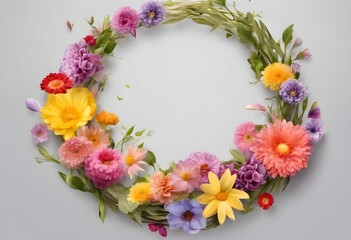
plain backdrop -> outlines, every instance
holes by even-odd
[[[99,221],[96,200],[88,194],[72,190],[64,184],[57,174],[60,168],[52,164],[35,164],[34,157],[39,155],[29,133],[32,126],[40,121],[39,116],[27,110],[24,105],[25,98],[33,97],[45,104],[45,94],[39,90],[40,80],[50,72],[57,72],[64,52],[68,45],[79,40],[90,32],[85,19],[95,16],[97,26],[105,15],[114,13],[118,7],[126,5],[139,8],[143,1],[125,0],[61,0],[57,1],[37,0],[0,0],[0,15],[1,122],[0,211],[0,240],[97,239],[162,239],[158,235],[136,225],[125,216],[108,211],[104,225]],[[249,50],[235,39],[227,39],[222,31],[211,32],[208,27],[185,21],[178,24],[138,30],[136,39],[130,38],[121,41],[114,53],[115,58],[109,58],[106,63],[106,71],[110,76],[106,89],[100,99],[100,107],[118,114],[123,125],[128,126],[135,124],[138,129],[146,128],[154,131],[154,136],[146,140],[146,146],[154,151],[161,166],[166,167],[168,162],[182,160],[194,151],[209,151],[224,160],[229,159],[229,149],[233,147],[233,134],[236,126],[246,121],[263,122],[263,117],[258,113],[244,110],[244,105],[255,102],[269,104],[263,99],[270,94],[260,84],[250,85],[254,78],[247,62]],[[351,163],[349,154],[350,144],[350,73],[351,37],[349,12],[351,8],[351,0],[252,0],[237,0],[237,6],[240,10],[261,13],[263,20],[277,39],[285,28],[291,23],[295,23],[295,36],[303,38],[303,46],[310,49],[312,57],[302,63],[301,81],[308,87],[310,101],[318,101],[327,130],[325,138],[315,147],[307,169],[300,172],[293,179],[285,192],[275,197],[275,205],[267,212],[258,208],[247,216],[236,212],[237,222],[228,221],[221,227],[192,236],[179,231],[169,232],[169,239],[252,239],[289,240],[298,239],[341,240],[350,239],[351,231]],[[67,19],[75,24],[70,32],[66,26]],[[116,96],[123,97],[124,101],[118,101]],[[45,145],[53,150],[55,146]]]

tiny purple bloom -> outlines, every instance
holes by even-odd
[[[87,48],[87,43],[83,40],[78,43],[73,44],[69,46],[65,52],[64,57],[61,63],[61,66],[59,70],[61,73],[65,73],[74,83],[75,85],[84,84],[91,77],[97,72],[103,69],[103,65],[100,62],[101,58],[100,55],[90,53]]]
[[[235,172],[237,175],[237,179],[234,186],[239,189],[245,191],[250,191],[258,189],[260,186],[266,183],[267,173],[266,175],[266,170],[262,164],[252,156],[240,169]]]
[[[291,64],[291,69],[293,73],[299,73],[300,72],[300,68],[301,68],[300,64],[294,62],[294,63]]]
[[[206,221],[202,214],[203,209],[201,205],[195,200],[184,199],[179,202],[175,202],[165,206],[166,210],[170,212],[167,216],[167,220],[169,224],[171,230],[182,228],[183,231],[191,234],[195,234],[206,227]]]
[[[320,119],[318,119],[308,118],[308,119],[303,125],[304,127],[310,134],[311,139],[312,143],[316,143],[321,140],[325,132],[325,128],[321,123]]]
[[[136,34],[136,30],[138,26],[139,22],[139,17],[137,11],[130,7],[126,6],[127,7],[123,7],[119,8],[113,16],[110,24],[112,28],[121,33],[122,34],[127,34],[131,33],[135,38]]]
[[[320,119],[321,117],[321,112],[319,107],[314,107],[311,109],[310,110],[308,114],[308,118],[316,119]]]
[[[288,103],[291,104],[297,104],[303,100],[307,95],[305,87],[298,81],[294,79],[290,79],[286,81],[281,85],[281,89],[279,92],[280,96],[282,97],[283,101]]]
[[[215,156],[209,153],[203,152],[197,152],[188,156],[184,161],[191,161],[194,165],[198,166],[201,177],[200,180],[200,184],[209,182],[208,178],[208,174],[210,171],[216,174],[218,174],[221,163],[221,161]]]
[[[166,12],[164,7],[160,2],[156,1],[150,1],[148,2],[143,4],[139,13],[140,20],[142,24],[148,27],[150,27],[158,25],[161,21],[165,19]]]
[[[48,128],[43,124],[36,124],[31,130],[32,135],[33,139],[36,144],[44,142],[48,140],[49,134]]]
[[[25,103],[27,108],[32,111],[36,112],[40,112],[41,107],[40,103],[36,100],[32,98],[27,98],[29,99],[26,99]]]

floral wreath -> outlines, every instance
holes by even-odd
[[[129,7],[120,7],[112,17],[106,16],[101,27],[95,27],[93,17],[87,21],[92,28],[91,33],[78,42],[69,46],[65,52],[58,73],[51,73],[42,80],[40,88],[48,93],[47,100],[43,108],[34,98],[28,98],[25,103],[28,109],[39,113],[43,123],[37,124],[31,130],[33,138],[42,156],[36,158],[37,163],[52,162],[68,168],[67,173],[59,172],[60,177],[72,188],[95,195],[98,201],[100,219],[104,221],[107,205],[114,211],[121,211],[138,224],[147,223],[150,230],[166,236],[168,226],[171,230],[180,228],[186,232],[192,234],[221,225],[227,218],[235,220],[233,209],[246,213],[251,211],[256,203],[265,211],[274,203],[273,194],[283,191],[287,187],[291,177],[308,166],[308,159],[313,147],[322,137],[325,131],[320,119],[320,110],[315,101],[308,109],[308,99],[306,89],[300,81],[300,65],[298,61],[311,57],[309,49],[297,50],[303,42],[299,37],[293,41],[293,24],[287,27],[279,41],[274,40],[268,29],[257,14],[240,12],[234,5],[233,10],[227,7],[226,0],[199,0],[194,2],[180,1],[169,1],[162,3],[151,1],[144,4],[139,11]],[[98,111],[96,102],[108,79],[103,73],[103,59],[112,54],[119,40],[129,35],[136,36],[136,30],[140,27],[153,27],[163,22],[167,24],[175,23],[187,18],[197,23],[224,30],[227,38],[236,37],[244,44],[250,47],[251,53],[248,61],[258,81],[274,92],[274,97],[270,98],[271,104],[266,107],[257,103],[246,106],[247,110],[258,110],[266,116],[268,122],[262,126],[248,121],[237,127],[234,134],[234,140],[237,150],[231,149],[231,161],[221,161],[215,155],[205,152],[196,152],[179,162],[172,162],[167,170],[157,166],[155,154],[146,148],[141,140],[153,133],[146,130],[136,130],[135,126],[128,128],[122,126],[117,141],[112,139],[112,126],[120,123],[117,114],[105,111]],[[48,140],[50,130],[62,140],[58,150],[58,158],[51,154],[43,147],[43,143]],[[150,174],[144,171],[148,164],[155,172]],[[125,178],[130,178],[129,185]]]

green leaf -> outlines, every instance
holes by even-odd
[[[231,149],[230,152],[231,154],[237,162],[242,163],[244,163],[246,161],[246,157],[241,153],[238,151],[234,149]]]
[[[118,207],[120,211],[126,214],[127,214],[135,210],[138,206],[138,204],[128,201],[127,196],[128,198],[129,190],[128,188],[124,186],[119,184],[114,184],[116,185],[111,186],[105,189],[118,201]]]
[[[61,172],[58,172],[62,180],[67,183],[66,178],[67,180],[67,175]]]
[[[117,44],[115,41],[110,39],[105,45],[104,50],[105,53],[108,54],[112,53],[115,48]]]
[[[104,18],[103,25],[103,30],[111,28],[110,27],[110,16],[108,15]]]
[[[126,135],[125,133],[125,137],[129,136],[133,133],[135,125],[133,126],[127,130]]]
[[[263,125],[256,125],[255,127],[257,132],[261,131],[261,129],[265,126]]]
[[[117,98],[120,102],[121,101],[125,98],[117,96]]]
[[[36,160],[38,163],[49,162],[53,162],[61,165],[61,162],[56,159],[53,155],[49,154],[47,150],[39,144],[38,145],[38,149],[39,153],[46,159],[36,158]]]
[[[154,153],[153,152],[149,150],[146,155],[144,159],[142,160],[145,162],[149,165],[153,167],[154,168],[155,168],[154,166],[156,163],[156,158]]]
[[[89,188],[87,187],[81,179],[80,177],[71,175],[73,176],[68,176],[66,179],[66,183],[73,189],[79,190],[85,192],[90,192]]]
[[[239,39],[242,43],[251,45],[256,46],[256,41],[253,36],[252,33],[252,31],[243,27],[238,27],[237,30],[238,35]]]
[[[104,222],[104,220],[106,216],[106,206],[100,194],[98,198],[99,212],[99,216],[102,222],[103,224]]]
[[[138,131],[135,133],[135,136],[139,137],[142,136],[145,131],[145,128],[144,130]]]
[[[138,145],[138,148],[143,148],[144,147],[144,143],[142,143]]]
[[[129,218],[133,220],[135,222],[140,226],[143,226],[141,225],[142,223],[142,219],[141,215],[142,211],[138,209],[137,209],[132,212],[128,214]]]
[[[95,48],[97,49],[102,47],[104,49],[106,44],[109,40],[111,36],[112,32],[110,29],[109,29],[102,31],[102,32],[98,38],[97,37]]]
[[[265,68],[264,61],[260,56],[258,52],[252,52],[250,58],[248,60],[251,66],[251,69],[255,72],[257,80],[258,79],[261,77],[262,73],[261,73],[264,69]]]
[[[232,34],[228,33],[226,33],[226,38],[228,38],[232,37]]]
[[[302,107],[302,111],[304,114],[307,108],[308,102],[308,97],[306,97],[303,102]]]
[[[291,25],[287,27],[284,31],[282,35],[282,39],[286,47],[292,40],[293,36],[293,30],[294,24],[291,24]]]
[[[91,20],[87,20],[88,24],[92,26],[94,23],[94,17],[93,16],[89,19]]]

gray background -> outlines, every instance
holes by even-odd
[[[94,15],[98,24],[105,14],[112,14],[119,6],[128,5],[138,8],[143,1],[111,0],[96,1],[88,0],[32,1],[0,0],[0,62],[2,90],[1,99],[1,156],[0,179],[2,186],[0,196],[0,239],[139,239],[161,239],[146,228],[139,228],[125,216],[108,212],[105,223],[101,224],[97,214],[96,200],[90,195],[69,189],[57,176],[58,167],[52,164],[37,165],[33,158],[38,155],[31,140],[30,128],[40,120],[38,116],[26,110],[23,103],[27,97],[34,97],[45,103],[45,94],[41,92],[38,86],[43,77],[49,73],[57,71],[65,49],[70,44],[77,41],[88,33],[89,28],[84,19]],[[186,22],[175,25],[137,31],[137,39],[124,40],[116,49],[115,56],[107,61],[107,73],[111,74],[107,89],[100,100],[102,108],[118,113],[123,123],[128,126],[135,123],[140,128],[147,128],[155,131],[155,135],[148,140],[146,145],[156,153],[161,166],[166,167],[168,162],[183,159],[193,151],[209,151],[224,159],[229,158],[228,151],[232,146],[234,128],[244,121],[263,122],[263,117],[257,113],[243,110],[246,103],[262,102],[269,94],[261,85],[251,86],[248,82],[255,79],[246,61],[250,51],[233,39],[226,39],[221,31],[209,32],[209,28]],[[237,0],[237,7],[243,11],[249,10],[263,13],[264,21],[277,39],[286,26],[295,22],[295,35],[303,38],[304,46],[311,50],[313,57],[302,64],[302,80],[308,88],[310,99],[319,101],[327,131],[326,137],[314,149],[308,169],[298,173],[284,193],[277,196],[275,205],[267,213],[257,208],[252,214],[241,216],[237,213],[237,222],[228,221],[217,229],[190,236],[180,232],[169,232],[169,239],[272,239],[349,239],[351,218],[350,161],[349,152],[350,118],[350,29],[348,12],[351,8],[351,1],[343,0],[293,0]],[[74,23],[73,31],[69,32],[66,27],[67,19]],[[116,96],[124,97],[125,101],[117,102]],[[125,83],[131,85],[130,89],[124,88]]]

